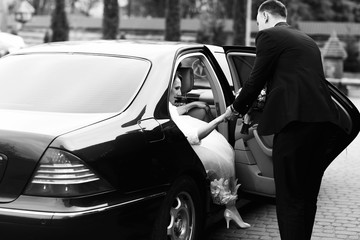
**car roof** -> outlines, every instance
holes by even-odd
[[[58,52],[71,53],[103,54],[110,55],[118,55],[142,57],[142,58],[151,59],[160,55],[174,53],[184,48],[198,47],[202,47],[203,45],[191,43],[156,41],[142,41],[120,40],[91,40],[89,41],[76,41],[56,42],[37,45],[23,49],[17,52],[17,54],[32,53],[54,53]]]

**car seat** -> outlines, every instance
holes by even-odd
[[[198,101],[198,96],[193,94],[189,94],[189,92],[193,89],[194,85],[194,73],[192,68],[190,67],[180,67],[179,69],[178,67],[178,72],[181,76],[181,94],[182,92],[181,101],[184,105],[193,101]],[[197,107],[195,107],[190,110],[187,114],[198,119],[208,122],[212,120],[213,118],[210,108],[208,106],[206,109]]]
[[[178,72],[181,76],[182,77],[181,82],[181,92],[183,97],[186,98],[187,93],[191,91],[193,89],[194,83],[194,73],[192,68],[188,67],[180,67],[179,69],[178,67]]]

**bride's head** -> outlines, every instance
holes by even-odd
[[[170,103],[174,105],[177,97],[181,95],[181,78],[179,74],[176,74],[171,88],[170,95],[170,100],[169,98]]]

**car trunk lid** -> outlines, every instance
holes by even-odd
[[[25,188],[27,183],[32,175],[35,168],[42,155],[52,141],[58,136],[66,133],[97,122],[107,117],[102,114],[69,114],[55,113],[35,112],[19,111],[1,110],[0,113],[0,202],[10,202],[17,198]]]

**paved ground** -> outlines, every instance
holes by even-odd
[[[319,195],[318,206],[312,240],[318,240],[360,239],[360,135],[334,160],[325,173]],[[239,210],[244,220],[253,226],[248,229],[238,229],[233,223],[227,230],[224,218],[213,224],[207,229],[208,235],[207,240],[224,240],[247,239],[280,239],[277,224],[275,205],[268,203],[262,203],[257,201],[250,203]],[[359,110],[360,108],[360,98],[350,98]]]

